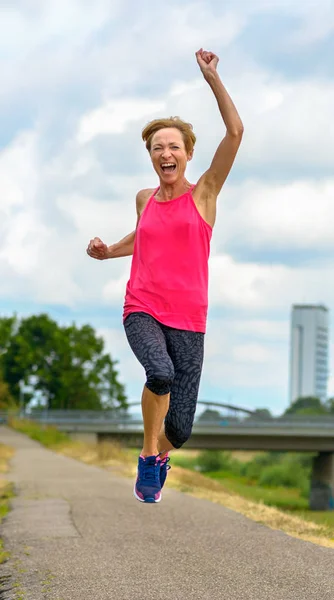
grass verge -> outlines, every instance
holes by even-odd
[[[190,495],[217,503],[242,514],[256,522],[260,523],[273,529],[283,531],[289,535],[326,547],[334,548],[334,513],[315,513],[306,511],[307,502],[302,499],[298,499],[296,490],[278,489],[266,489],[250,485],[237,478],[228,477],[221,473],[208,476],[180,466],[175,463],[184,462],[185,451],[175,452],[175,462],[171,471],[168,478],[168,486]],[[9,423],[13,428],[40,442],[50,449],[87,463],[109,468],[123,476],[134,477],[136,472],[136,462],[138,451],[123,448],[117,444],[109,442],[98,444],[90,444],[73,440],[53,427],[40,425],[29,421],[14,420]],[[278,497],[283,505],[291,505],[293,510],[281,510],[277,507]],[[267,506],[271,502],[276,506]]]
[[[120,444],[107,442],[98,443],[89,443],[71,439],[71,437],[60,431],[55,427],[47,425],[41,425],[28,420],[10,419],[9,426],[22,433],[39,442],[50,449],[86,463],[107,468],[112,467],[114,472],[127,476],[132,476],[135,463],[133,450],[122,448]]]
[[[0,475],[0,524],[4,516],[8,513],[9,507],[9,500],[13,495],[12,490],[12,486]],[[13,449],[0,443],[0,473],[2,474],[7,472],[8,468],[8,463],[10,459],[14,453]],[[9,555],[3,548],[3,542],[0,538],[0,564],[4,563],[8,559]]]
[[[267,506],[261,501],[256,502],[240,495],[228,488],[228,481],[223,482],[211,479],[204,475],[175,466],[169,476],[169,486],[196,497],[212,501],[240,513],[256,522],[260,523],[273,529],[283,531],[289,535],[326,547],[334,548],[334,534],[331,522],[331,513],[316,513],[318,522],[315,522],[314,513],[309,513],[306,518],[304,510],[297,514],[290,511],[284,511],[272,506]],[[328,522],[324,522],[324,515],[327,515]]]

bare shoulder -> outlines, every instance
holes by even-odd
[[[153,193],[154,192],[154,188],[147,188],[139,191],[136,196],[136,205],[138,217],[142,213],[149,199]]]
[[[139,218],[145,208],[146,205],[148,201],[152,195],[154,191],[154,188],[147,188],[139,191],[136,196],[136,206],[137,214],[138,218]]]

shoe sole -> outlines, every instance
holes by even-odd
[[[133,493],[134,493],[135,498],[139,501],[143,503],[158,503],[160,502],[162,497],[161,492],[158,500],[157,500],[153,498],[149,498],[143,499],[138,496],[136,492],[136,488],[134,487]]]

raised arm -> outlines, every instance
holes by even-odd
[[[217,67],[219,59],[216,55],[210,52],[206,52],[201,49],[196,54],[197,61],[204,77],[211,88],[217,101],[220,112],[226,128],[226,133],[218,147],[209,168],[199,181],[212,192],[213,196],[217,197],[230,171],[242,139],[244,129],[241,119],[233,102],[222,82],[217,71]]]

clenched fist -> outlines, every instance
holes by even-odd
[[[196,52],[196,58],[199,66],[205,79],[209,77],[213,74],[217,74],[217,66],[219,61],[219,57],[212,52],[206,51],[201,48],[200,50]]]
[[[107,245],[103,243],[101,239],[97,237],[94,237],[96,238],[90,240],[89,244],[86,251],[89,256],[96,259],[101,260],[103,260],[109,258],[108,247]]]

